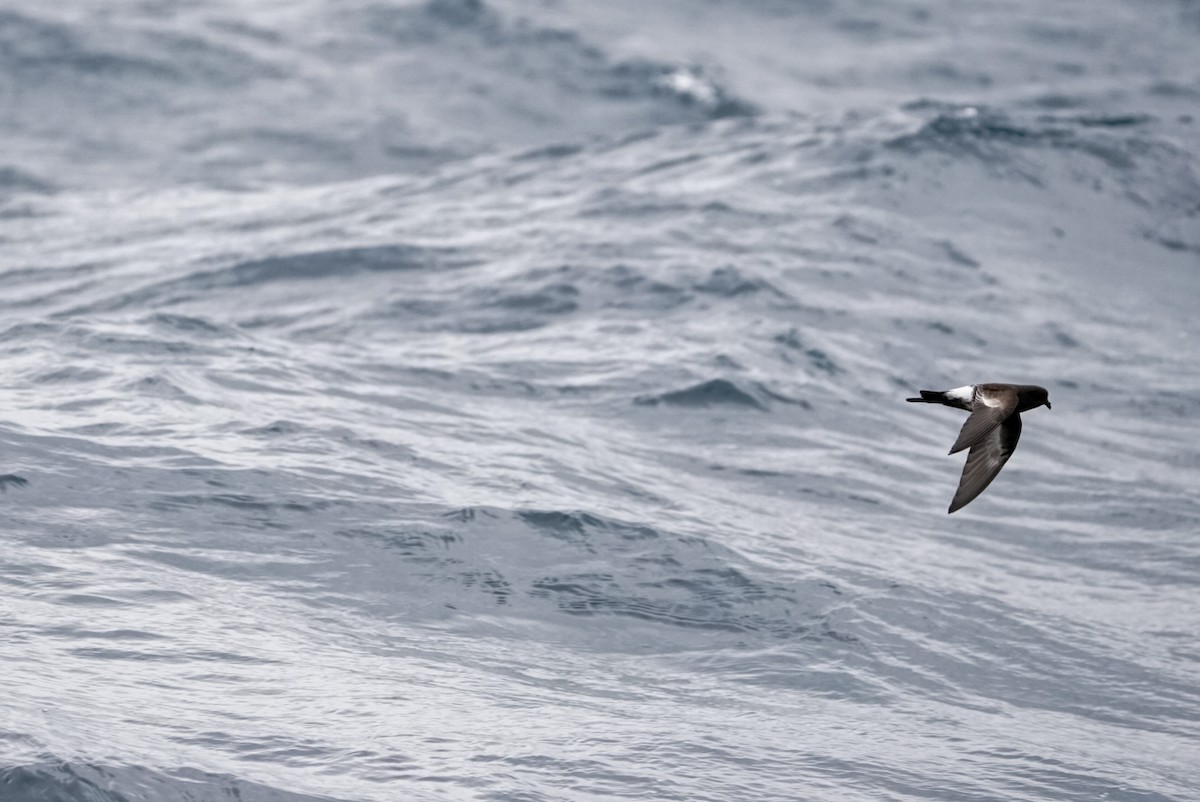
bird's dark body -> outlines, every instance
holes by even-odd
[[[963,387],[945,391],[921,390],[919,398],[908,398],[907,401],[942,404],[971,412],[949,454],[970,448],[958,489],[949,509],[952,514],[974,499],[990,484],[1016,448],[1022,429],[1020,413],[1041,406],[1051,407],[1046,389],[1040,386],[991,383]]]

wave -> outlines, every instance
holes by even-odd
[[[186,768],[165,771],[144,767],[45,759],[28,764],[0,768],[0,795],[13,802],[36,800],[40,802],[155,802],[161,800],[186,800],[190,802],[222,802],[234,798],[248,802],[335,802],[336,797],[297,793],[234,777]]]

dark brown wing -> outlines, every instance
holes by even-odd
[[[954,454],[981,442],[998,426],[1015,413],[1019,399],[1017,393],[1009,389],[998,390],[990,388],[980,387],[976,392],[971,413],[961,430],[957,439],[949,453]]]
[[[952,513],[963,507],[979,495],[992,481],[1000,471],[1015,450],[1021,434],[1022,425],[1019,413],[1013,413],[999,425],[994,427],[986,437],[971,447],[962,475],[958,489],[947,512]]]

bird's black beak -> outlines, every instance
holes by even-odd
[[[1048,409],[1052,409],[1051,403],[1050,403],[1048,399],[1045,403],[1045,405]]]

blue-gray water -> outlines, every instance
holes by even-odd
[[[28,480],[0,497],[0,801],[287,802],[674,800],[1190,802],[1200,794],[1200,6],[1191,0],[921,0],[554,0],[75,2],[2,1],[0,28],[0,470]],[[1027,413],[1021,447],[995,483],[963,512],[946,516],[963,458],[946,456],[963,413],[903,403],[912,392],[983,381],[1044,383],[1055,406]]]

